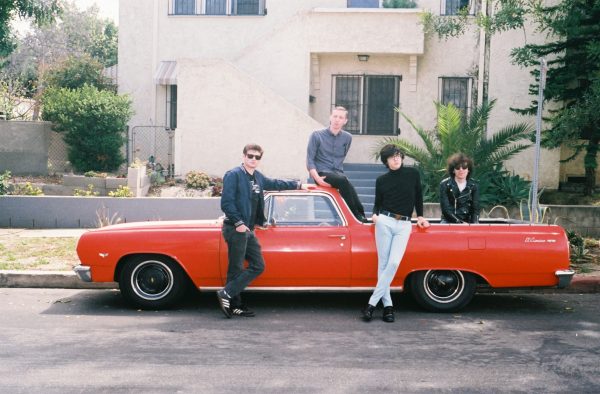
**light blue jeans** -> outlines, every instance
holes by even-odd
[[[406,248],[412,229],[412,225],[410,221],[402,221],[383,215],[378,215],[375,227],[375,237],[378,256],[378,279],[376,287],[369,301],[370,305],[377,306],[380,299],[385,307],[392,306],[392,301],[390,291],[390,285],[396,273],[405,252]]]

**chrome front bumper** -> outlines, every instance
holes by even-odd
[[[575,271],[568,269],[570,270],[559,270],[555,272],[555,274],[559,280],[557,287],[560,288],[564,288],[568,286],[571,282],[573,275],[574,277]]]
[[[85,282],[90,282],[92,281],[91,274],[91,268],[88,266],[78,265],[73,268],[74,273],[79,277],[79,279]]]

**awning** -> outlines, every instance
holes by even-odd
[[[176,61],[161,61],[154,75],[154,80],[155,84],[160,85],[177,85],[177,70],[178,70]]]

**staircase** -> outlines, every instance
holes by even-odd
[[[344,172],[355,189],[364,208],[367,217],[371,217],[375,196],[375,182],[377,177],[383,173],[387,172],[387,168],[382,164],[344,163]]]

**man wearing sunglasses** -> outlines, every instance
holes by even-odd
[[[480,210],[479,201],[479,192],[477,183],[470,177],[473,169],[473,160],[462,153],[458,153],[451,156],[447,162],[448,166],[447,169],[449,177],[441,181],[439,190],[442,215],[441,223],[478,223]]]
[[[226,172],[223,178],[223,187],[221,201],[221,208],[225,215],[222,231],[223,236],[228,246],[228,263],[227,282],[225,287],[217,292],[220,307],[227,318],[234,316],[251,317],[255,314],[242,303],[240,294],[251,282],[263,272],[265,266],[260,245],[254,233],[254,226],[263,226],[266,221],[264,214],[264,190],[286,190],[306,188],[301,182],[268,178],[256,170],[263,155],[263,150],[259,145],[249,144],[244,147],[241,165]],[[248,260],[248,266],[245,270],[243,266],[244,260]]]
[[[350,148],[352,140],[352,135],[348,132],[342,129],[348,121],[346,108],[339,106],[333,109],[330,115],[330,124],[328,128],[315,131],[311,134],[307,149],[307,168],[310,175],[318,185],[337,188],[350,209],[356,218],[361,221],[366,222],[364,209],[354,188],[343,172],[343,162]]]

